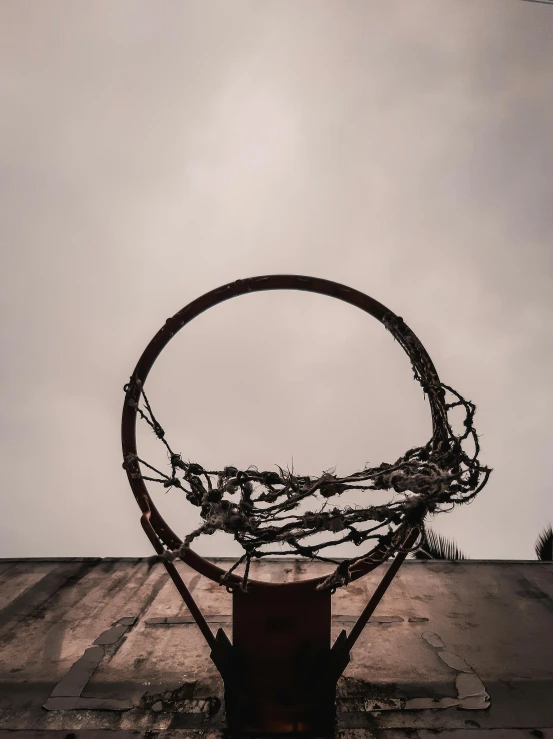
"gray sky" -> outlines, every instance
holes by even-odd
[[[1,168],[1,484],[0,556],[131,556],[151,553],[121,463],[119,428],[124,386],[143,348],[168,317],[206,291],[238,278],[269,273],[308,274],[343,282],[380,300],[403,318],[424,342],[443,380],[476,403],[483,462],[495,468],[490,482],[473,504],[435,518],[433,528],[452,537],[473,558],[532,558],[535,537],[553,517],[551,483],[553,222],[553,7],[514,0],[438,0],[325,2],[321,0],[157,2],[102,0],[87,3],[3,1],[0,7]],[[178,335],[156,366],[146,387],[171,440],[184,456],[210,466],[291,464],[302,474],[317,474],[334,464],[342,474],[394,458],[430,437],[430,414],[403,352],[378,323],[345,304],[318,296],[285,292],[242,297],[211,310]],[[176,494],[153,490],[163,511],[181,536],[191,528],[194,510]],[[205,538],[197,550],[205,554],[234,554],[237,550],[226,536]]]

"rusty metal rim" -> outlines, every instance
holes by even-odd
[[[136,425],[137,413],[132,401],[139,402],[140,390],[137,381],[144,385],[150,371],[162,351],[173,337],[186,325],[205,311],[229,299],[250,293],[274,290],[299,290],[336,298],[362,310],[382,323],[385,318],[398,318],[395,314],[379,302],[361,292],[335,282],[319,278],[294,275],[271,275],[238,280],[211,291],[193,301],[170,318],[149,343],[133,371],[124,402],[122,418],[122,442],[123,456],[137,455],[136,436]],[[183,543],[165,521],[154,504],[142,479],[133,477],[127,469],[129,483],[143,515],[146,533],[157,551],[154,534],[167,547],[174,550]],[[218,583],[226,571],[189,549],[182,558],[184,562],[201,574]],[[279,587],[313,589],[324,580],[325,576],[290,583],[272,583],[250,579],[250,586],[253,590]],[[351,573],[351,579],[356,581],[390,557],[380,544],[364,556],[384,557],[380,561],[359,563]],[[439,434],[438,415],[432,411],[433,432]],[[240,581],[240,576],[230,575],[228,585],[237,585]],[[429,365],[438,380],[434,365],[426,353]]]

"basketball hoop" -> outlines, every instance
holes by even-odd
[[[142,354],[127,386],[122,419],[123,466],[142,514],[140,523],[211,648],[211,657],[224,679],[227,720],[232,733],[330,733],[334,724],[336,684],[347,663],[354,644],[409,551],[415,547],[422,531],[424,516],[446,504],[468,502],[485,484],[491,471],[477,463],[478,441],[471,423],[475,407],[442,383],[422,343],[398,316],[367,295],[337,283],[316,278],[288,275],[276,275],[239,280],[207,293],[168,319]],[[232,477],[234,487],[242,486],[242,503],[231,510],[249,525],[255,509],[251,499],[251,481],[266,483],[276,498],[287,481],[277,475],[281,489],[275,490],[267,473],[233,470],[208,474],[201,466],[186,464],[170,448],[144,394],[145,381],[160,353],[181,328],[205,311],[229,299],[249,293],[273,290],[300,290],[337,298],[362,310],[382,322],[407,353],[431,408],[433,435],[425,448],[410,450],[397,464],[366,470],[346,478],[302,478],[297,500],[333,484],[337,490],[361,482],[375,489],[393,489],[402,495],[406,490],[417,491],[401,507],[386,509],[397,528],[378,537],[378,543],[367,553],[341,563],[334,574],[285,584],[247,579],[251,556],[261,556],[259,521],[248,529],[247,536],[237,528],[234,535],[246,549],[247,569],[245,578],[222,569],[198,554],[169,527],[155,505],[144,482],[153,478],[143,475],[136,440],[136,417],[144,417],[171,453],[172,475],[155,481],[182,487],[174,474],[179,467],[190,486],[188,497],[198,495],[203,517],[209,522],[224,520],[223,495]],[[225,586],[233,593],[233,620],[232,643],[221,628],[215,637],[172,561],[178,556],[197,572]],[[331,596],[335,589],[366,574],[393,556],[393,560],[349,636],[344,630],[330,649]],[[463,437],[454,436],[446,412],[456,405],[464,405],[469,423]],[[461,449],[461,442],[471,434],[477,449],[472,459]],[[289,536],[296,553],[319,554],[316,546],[308,548]],[[207,479],[215,504],[208,504],[207,489],[195,481],[201,473]],[[451,391],[458,400],[447,405],[444,390]],[[209,476],[218,474],[217,494],[213,492]],[[151,417],[139,407],[143,398]],[[348,518],[340,524],[355,530]],[[298,516],[298,531],[307,519]],[[271,529],[275,542],[281,535]],[[223,521],[221,529],[231,531]]]

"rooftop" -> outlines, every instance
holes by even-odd
[[[44,739],[75,734],[76,739],[152,735],[217,738],[224,729],[222,681],[210,658],[208,647],[162,566],[149,569],[145,559],[58,558],[54,559],[0,559],[0,739],[5,736]],[[524,737],[553,737],[553,563],[510,561],[405,561],[353,651],[352,659],[338,685],[338,728],[342,736],[359,739],[444,736],[454,738],[520,739]],[[179,562],[178,568],[214,631],[222,626],[231,638],[232,595]],[[384,566],[333,595],[333,638],[353,624],[383,574]],[[278,560],[251,565],[254,579],[291,580],[324,573],[321,565]],[[230,563],[219,559],[220,567]]]

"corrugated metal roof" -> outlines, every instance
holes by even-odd
[[[171,732],[177,737],[220,733],[223,727],[222,681],[211,661],[208,647],[161,565],[149,570],[145,559],[59,559],[43,560],[0,560],[0,730],[31,731],[33,737],[71,733],[96,732]],[[553,737],[553,563],[470,561],[406,561],[354,649],[353,658],[339,683],[338,724],[343,735],[396,737],[409,736],[407,730],[417,730],[420,738],[440,732],[453,737]],[[178,567],[214,631],[221,626],[230,634],[232,595],[179,562]],[[333,638],[354,622],[382,574],[381,568],[333,596]],[[261,579],[293,579],[321,573],[321,565],[279,560],[254,564],[253,577]]]

